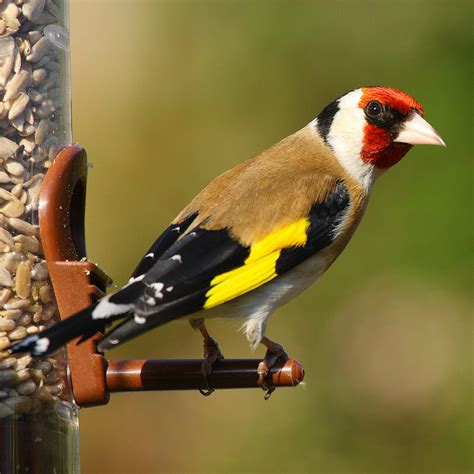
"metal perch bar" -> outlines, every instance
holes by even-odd
[[[190,390],[205,389],[201,368],[202,360],[109,360],[106,375],[106,382],[109,392],[152,391]],[[229,359],[216,362],[213,366],[213,371],[209,378],[210,386],[216,389],[259,388],[257,369],[260,359]],[[304,369],[298,361],[290,359],[288,361],[279,363],[271,369],[268,379],[268,383],[275,387],[293,387],[299,385],[304,377]]]

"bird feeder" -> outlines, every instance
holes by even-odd
[[[40,191],[45,177],[59,150],[71,141],[71,126],[67,0],[23,1],[3,0],[0,5],[0,318],[0,472],[77,472],[79,455],[78,412],[67,376],[67,355],[65,350],[58,351],[55,356],[33,360],[31,356],[11,357],[6,349],[12,343],[56,323],[60,318],[41,243],[39,225]]]
[[[78,145],[71,145],[69,54],[67,15],[67,0],[19,1],[4,0],[0,5],[0,160],[0,472],[79,472],[79,437],[78,408],[107,404],[111,393],[120,392],[206,389],[206,385],[201,373],[201,360],[107,360],[94,348],[100,334],[80,344],[73,341],[53,356],[34,359],[28,355],[13,357],[6,351],[9,345],[50,326],[82,309],[105,294],[110,278],[86,257],[84,228],[87,170],[86,151]],[[214,389],[258,388],[257,359],[226,359],[215,363],[209,382]],[[265,384],[274,387],[296,386],[303,378],[304,372],[298,361],[290,360],[273,367]]]

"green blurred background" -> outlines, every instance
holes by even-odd
[[[262,391],[221,391],[206,399],[197,392],[115,395],[108,406],[84,410],[81,416],[82,469],[84,473],[465,473],[473,471],[471,448],[472,238],[471,55],[472,2],[294,1],[71,1],[72,61],[74,140],[86,146],[93,166],[89,174],[87,230],[89,256],[107,271],[118,285],[124,284],[146,248],[177,213],[213,177],[305,125],[333,98],[357,86],[380,84],[405,90],[425,105],[426,116],[448,142],[448,148],[418,147],[377,183],[366,216],[346,252],[316,286],[277,312],[269,322],[268,335],[283,344],[306,368],[306,385],[293,390],[279,390],[265,403]],[[115,358],[196,358],[201,356],[201,339],[185,322],[165,326],[108,354]],[[252,357],[244,337],[229,323],[211,322],[209,326],[227,357]]]

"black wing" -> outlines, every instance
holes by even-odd
[[[159,259],[178,239],[186,230],[198,215],[195,213],[186,218],[185,220],[179,223],[172,224],[162,233],[148,250],[143,258],[139,263],[132,274],[131,278],[135,278],[146,273]]]
[[[217,277],[222,289],[228,293],[227,300],[232,299],[244,293],[252,290],[276,277],[285,273],[333,242],[336,230],[347,210],[350,200],[348,191],[343,183],[338,182],[332,191],[323,202],[315,203],[306,219],[306,240],[304,245],[281,248],[265,256],[266,260],[260,259],[254,261],[250,258],[252,247],[245,247],[231,237],[227,230],[212,231],[199,228],[194,229],[170,246],[155,263],[139,283],[143,292],[136,302],[134,316],[112,330],[99,344],[100,350],[106,350],[135,336],[155,326],[209,307],[211,288],[219,288],[216,282]],[[110,303],[123,304],[119,292],[110,298]],[[225,289],[233,285],[240,288],[241,292]]]

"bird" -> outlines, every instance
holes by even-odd
[[[87,339],[118,321],[97,343],[98,351],[105,352],[151,329],[177,319],[187,319],[193,328],[200,331],[203,337],[204,357],[201,368],[208,396],[213,390],[208,381],[214,363],[224,358],[218,344],[209,334],[204,321],[217,317],[242,319],[242,328],[252,349],[262,344],[268,349],[258,368],[259,385],[270,391],[265,381],[271,368],[280,360],[288,359],[285,348],[266,336],[267,320],[273,312],[316,282],[332,264],[349,242],[364,214],[374,183],[386,171],[400,161],[415,144],[447,145],[425,118],[422,105],[411,96],[399,90],[380,86],[355,88],[331,102],[310,123],[259,154],[239,164],[215,178],[184,208],[150,247],[125,286],[66,319],[11,346],[11,353],[29,352],[34,356],[47,356],[75,338]]]

